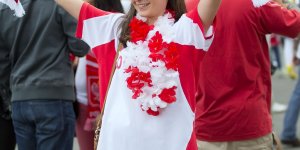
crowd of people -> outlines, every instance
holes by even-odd
[[[17,143],[19,150],[73,150],[73,137],[76,136],[81,150],[91,150],[95,147],[99,150],[240,150],[271,150],[274,146],[274,136],[272,132],[271,101],[271,69],[270,48],[274,54],[277,68],[283,67],[281,61],[278,35],[296,39],[300,32],[300,14],[293,3],[280,0],[131,0],[0,0],[0,145],[0,149],[14,150]],[[300,107],[300,80],[299,80],[286,114],[284,123],[285,127],[281,137],[282,143],[296,147],[300,147],[300,142],[296,135],[296,125]],[[271,33],[271,44],[269,47],[266,37]],[[295,40],[292,50],[298,48]],[[291,59],[296,64],[298,59]]]

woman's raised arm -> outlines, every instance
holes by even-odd
[[[58,5],[62,6],[65,10],[78,20],[81,7],[84,2],[81,0],[55,0],[58,4]]]
[[[200,0],[200,2],[198,4],[198,12],[203,24],[205,33],[207,33],[206,32],[213,21],[221,2],[221,0]]]

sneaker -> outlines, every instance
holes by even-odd
[[[295,71],[293,66],[289,65],[288,67],[287,65],[287,73],[290,78],[294,80],[297,79],[297,75]]]
[[[296,138],[297,139],[291,140],[281,140],[282,144],[288,145],[294,147],[300,147],[300,140]]]
[[[286,111],[287,107],[287,105],[278,103],[276,102],[275,101],[272,105],[272,108],[271,109],[273,113],[278,113]]]

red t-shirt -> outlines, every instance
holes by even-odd
[[[199,0],[185,0],[186,7],[188,11],[193,9],[197,7]]]
[[[200,81],[201,93],[199,101],[196,106],[196,119],[195,124],[197,139],[207,141],[232,141],[256,138],[267,134],[272,131],[272,120],[270,111],[271,99],[271,81],[270,64],[268,47],[265,35],[273,32],[279,34],[291,37],[297,36],[300,31],[300,15],[295,11],[290,11],[269,0],[223,0],[216,18],[217,22],[215,36],[214,40],[206,55],[203,60],[200,71]]]

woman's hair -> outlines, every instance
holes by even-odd
[[[121,30],[120,38],[119,39],[120,41],[123,45],[125,47],[127,46],[126,43],[129,39],[130,41],[130,33],[129,24],[132,18],[136,15],[136,11],[133,5],[131,5],[130,9],[126,16],[124,20],[120,25],[119,29]],[[178,21],[181,16],[185,13],[186,13],[186,7],[184,1],[185,0],[168,0],[166,8],[166,10],[169,10],[174,11],[175,15],[175,22]]]
[[[121,0],[94,0],[94,6],[100,9],[105,11],[116,12],[124,13],[124,10],[121,3]]]

